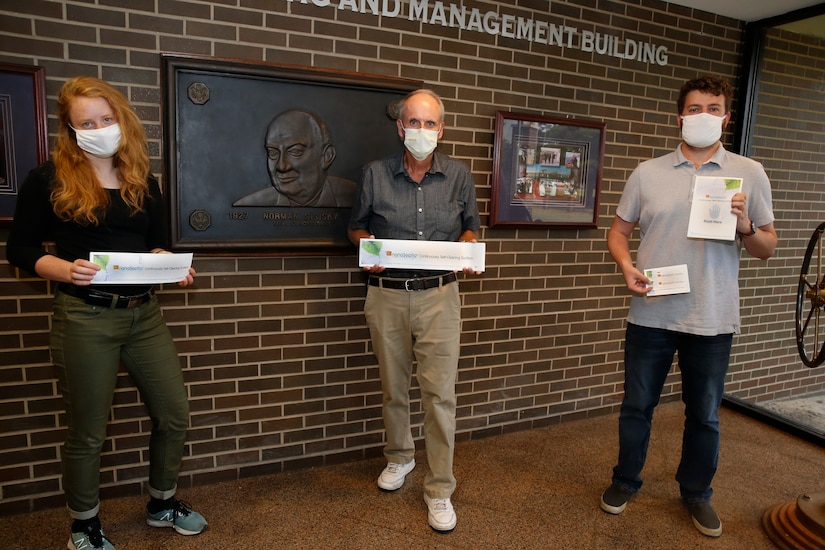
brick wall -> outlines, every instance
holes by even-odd
[[[674,149],[679,141],[674,119],[676,91],[684,80],[708,71],[737,80],[742,23],[655,0],[522,0],[517,3],[464,0],[464,6],[541,19],[554,24],[661,44],[668,48],[667,65],[624,60],[476,32],[283,0],[156,1],[152,0],[42,1],[5,0],[0,7],[0,61],[45,66],[50,113],[54,111],[54,95],[65,78],[83,73],[99,76],[121,87],[136,106],[149,132],[155,172],[162,175],[159,52],[265,61],[421,79],[444,96],[449,116],[442,150],[466,161],[475,175],[488,258],[485,275],[461,279],[464,318],[458,389],[459,441],[616,412],[621,398],[622,337],[628,297],[605,246],[605,237],[626,178],[639,161]],[[181,487],[378,456],[383,440],[380,387],[363,317],[363,280],[354,256],[203,256],[196,257],[197,285],[185,290],[167,286],[160,291],[165,313],[179,348],[192,405],[192,423]],[[0,262],[0,514],[61,504],[59,461],[63,414],[47,351],[51,287]],[[605,121],[607,131],[598,229],[489,229],[494,111],[500,109]],[[735,339],[729,391],[752,400],[820,388],[822,379],[801,368],[794,351],[793,315],[797,273],[808,235],[816,225],[823,189],[813,181],[817,166],[808,166],[791,176],[759,149],[775,182],[793,182],[799,190],[776,193],[780,249],[770,262],[746,260],[743,266],[743,334]],[[143,491],[149,422],[132,382],[124,375],[119,382],[103,463],[103,497]],[[795,220],[791,239],[788,214],[802,199],[810,205],[810,220]],[[678,375],[672,374],[665,389],[665,400],[678,399]],[[416,434],[420,434],[420,403],[414,401]]]

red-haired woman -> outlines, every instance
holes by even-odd
[[[7,247],[8,262],[45,279],[56,282],[50,348],[66,410],[67,435],[62,451],[63,486],[72,522],[69,549],[114,548],[104,535],[98,515],[101,454],[120,364],[128,371],[139,390],[152,421],[149,454],[147,524],[156,527],[172,527],[182,535],[198,534],[208,525],[202,516],[174,497],[188,428],[189,405],[176,349],[150,285],[94,285],[91,280],[100,268],[89,260],[90,251],[164,253],[166,245],[165,216],[158,182],[152,177],[144,128],[127,99],[114,87],[95,77],[76,77],[64,83],[57,100],[58,132],[52,160],[31,171],[20,190]],[[193,282],[194,269],[178,284],[185,287]],[[44,251],[43,242],[55,242],[55,255]]]

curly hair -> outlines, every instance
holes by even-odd
[[[690,92],[698,90],[698,91],[715,96],[724,96],[726,113],[730,111],[733,97],[733,88],[728,81],[721,77],[710,75],[705,75],[688,81],[681,87],[677,103],[678,114],[682,114],[686,101],[686,97]]]
[[[121,141],[113,160],[121,183],[120,193],[125,202],[136,212],[142,211],[149,188],[147,181],[150,170],[150,164],[145,130],[133,108],[122,93],[106,82],[94,77],[80,76],[71,79],[64,83],[59,93],[57,102],[58,132],[52,158],[56,169],[54,186],[51,195],[54,211],[60,219],[85,224],[98,224],[101,213],[109,205],[109,196],[99,183],[91,163],[85,153],[77,144],[75,132],[70,125],[70,113],[73,101],[78,97],[102,98],[107,101],[121,130]]]

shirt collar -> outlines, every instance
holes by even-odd
[[[426,173],[431,174],[439,173],[443,175],[443,158],[437,151],[433,153],[433,163]],[[392,173],[396,176],[405,174],[405,171],[403,162],[404,156],[404,151],[395,156]]]
[[[720,167],[722,167],[727,157],[727,152],[721,143],[719,147],[713,155],[705,164],[709,163],[713,163]],[[674,163],[674,167],[679,166],[685,163],[691,163],[693,162],[686,158],[682,151],[681,142],[675,151],[676,157]]]

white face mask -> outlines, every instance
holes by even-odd
[[[75,131],[77,144],[83,150],[95,156],[102,158],[108,158],[113,156],[117,151],[119,147],[121,139],[121,131],[119,125],[116,123],[102,128],[89,130],[80,130],[72,128]]]
[[[437,147],[438,131],[416,128],[404,128],[405,136],[404,145],[416,160],[422,161],[428,157]]]
[[[720,140],[722,133],[722,128],[725,117],[718,117],[705,112],[700,114],[685,116],[682,117],[682,138],[688,145],[698,148],[703,148],[711,146]]]

